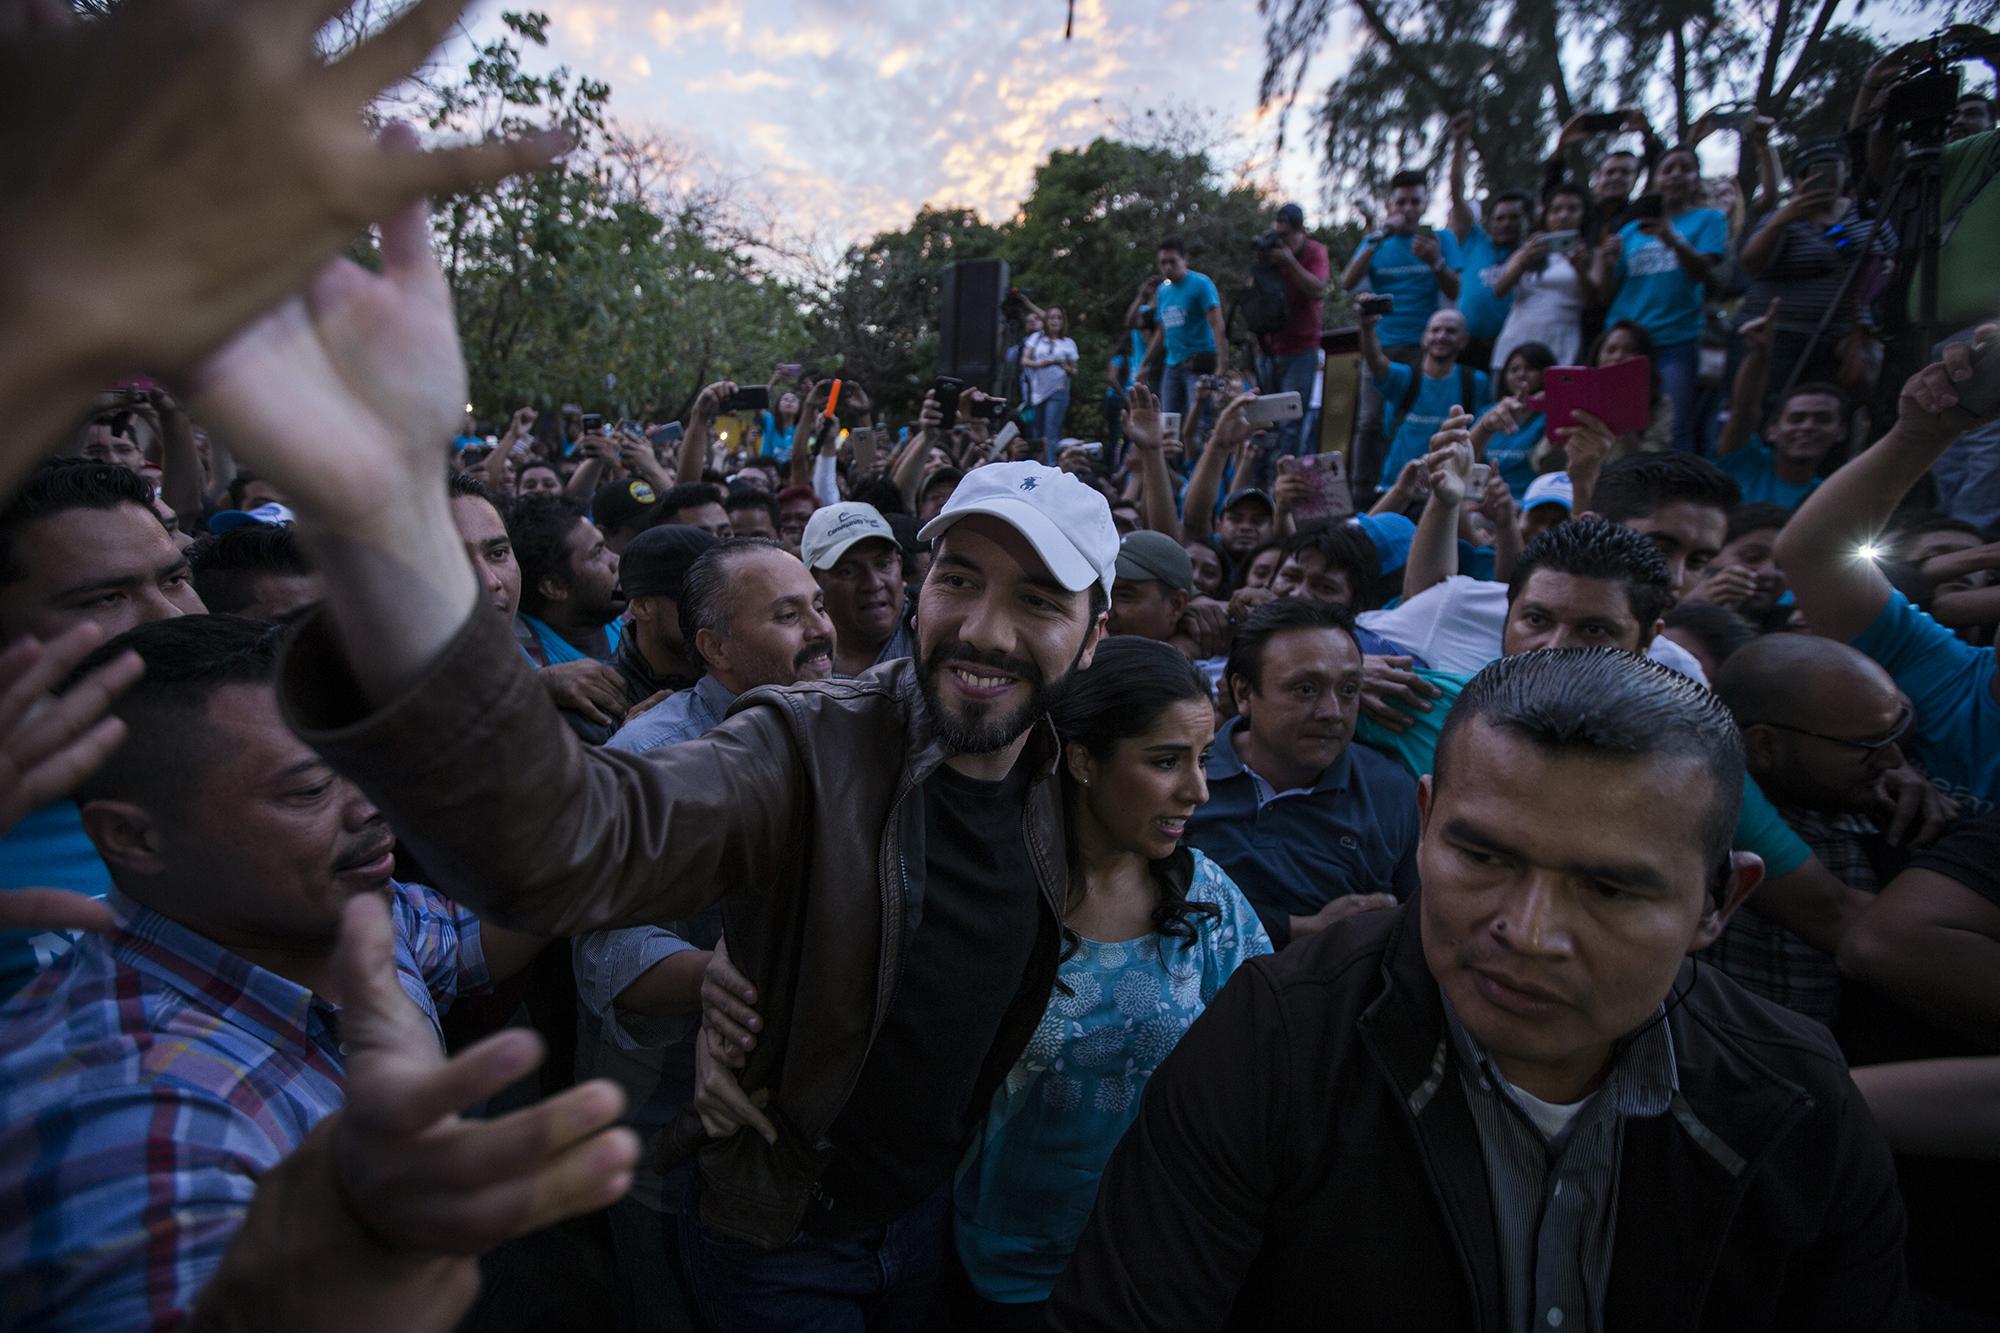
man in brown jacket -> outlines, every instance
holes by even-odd
[[[917,655],[852,679],[749,692],[723,724],[699,740],[642,755],[587,750],[575,742],[481,597],[450,517],[439,456],[465,400],[465,376],[447,297],[419,209],[384,225],[380,275],[342,262],[220,354],[204,373],[199,405],[247,461],[291,496],[303,539],[330,586],[326,605],[289,644],[280,687],[292,724],[376,802],[445,892],[498,922],[556,934],[684,917],[721,898],[732,957],[755,985],[766,1025],[742,1077],[749,1094],[767,1093],[771,1139],[741,1132],[706,1146],[682,1241],[696,1296],[712,1327],[782,1327],[859,1316],[873,1327],[906,1327],[922,1314],[943,1253],[944,1192],[970,1126],[1038,1021],[1055,975],[1065,880],[1064,836],[1053,782],[1057,745],[1044,717],[1046,692],[1089,658],[1101,634],[1118,542],[1107,504],[1075,478],[1028,462],[977,469],[922,535],[938,544],[918,605]]]

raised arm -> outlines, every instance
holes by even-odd
[[[1907,381],[1900,396],[1898,420],[1880,440],[1834,472],[1805,501],[1777,538],[1776,559],[1787,575],[1800,607],[1815,633],[1850,642],[1875,620],[1889,600],[1890,586],[1874,561],[1858,555],[1859,548],[1880,536],[1897,505],[1956,438],[1983,421],[1958,404],[1955,388],[1972,377],[1972,346],[1960,342],[1946,347],[1944,360],[1925,367]],[[1990,326],[1980,331],[1981,340],[1991,339],[1995,331]]]
[[[1342,272],[1340,280],[1343,290],[1353,291],[1367,278],[1375,249],[1382,241],[1379,235],[1370,234],[1364,237]]]
[[[1183,541],[1184,526],[1176,513],[1172,478],[1165,462],[1161,418],[1156,397],[1142,384],[1135,384],[1129,394],[1123,421],[1124,433],[1138,455],[1135,473],[1141,484],[1142,516],[1148,528]]]
[[[1761,424],[1763,395],[1768,381],[1771,351],[1780,299],[1773,297],[1763,315],[1742,325],[1738,331],[1743,340],[1744,354],[1733,386],[1728,417],[1715,449],[1716,458],[1727,457],[1742,448]]]
[[[916,512],[917,493],[922,479],[924,463],[934,440],[941,430],[943,414],[934,389],[926,391],[919,418],[919,429],[913,433],[893,463],[891,479],[912,513]],[[964,411],[971,389],[961,395],[960,411]]]
[[[1203,540],[1211,534],[1222,473],[1231,451],[1248,436],[1250,428],[1243,411],[1257,396],[1254,392],[1237,396],[1218,413],[1214,427],[1189,480],[1182,507],[1183,530],[1189,540]]]
[[[1469,111],[1461,111],[1451,118],[1448,128],[1451,143],[1449,177],[1449,227],[1461,244],[1467,240],[1475,226],[1474,216],[1466,193],[1466,180],[1469,143],[1473,127],[1473,114]]]
[[[708,465],[711,434],[722,402],[737,391],[736,383],[722,380],[701,389],[689,411],[676,461],[676,481],[699,482]]]
[[[1381,315],[1361,314],[1358,320],[1361,359],[1363,366],[1374,379],[1380,381],[1388,375],[1391,362],[1382,348],[1376,331]]]
[[[1471,427],[1474,419],[1462,406],[1454,405],[1452,413],[1431,438],[1426,460],[1430,497],[1416,526],[1404,573],[1402,596],[1406,602],[1458,572],[1457,547],[1460,508],[1466,497],[1472,463]]]

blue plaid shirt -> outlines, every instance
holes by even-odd
[[[122,926],[108,935],[87,937],[0,1008],[0,1250],[0,1326],[89,1330],[180,1327],[245,1215],[260,1174],[286,1157],[317,1123],[344,1103],[337,1008],[299,985],[254,965],[174,921],[113,894]],[[404,990],[433,1023],[456,995],[475,993],[489,984],[476,918],[426,887],[398,885],[393,902],[397,967]]]

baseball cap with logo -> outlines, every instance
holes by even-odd
[[[247,511],[239,510],[226,510],[215,513],[208,521],[207,528],[213,534],[219,534],[247,525],[284,526],[292,524],[295,520],[294,514],[286,505],[270,502]]]
[[[850,547],[863,540],[880,539],[898,545],[895,532],[875,507],[861,502],[848,501],[825,506],[815,510],[808,521],[801,540],[801,557],[809,568],[816,570],[830,570]]]
[[[1522,508],[1523,513],[1545,504],[1557,504],[1567,511],[1573,510],[1573,485],[1566,472],[1554,472],[1538,475],[1530,484],[1523,497]]]
[[[1135,582],[1158,581],[1171,589],[1189,591],[1195,585],[1191,558],[1181,543],[1163,533],[1150,530],[1139,530],[1125,535],[1115,562],[1117,579]]]
[[[1106,498],[1078,477],[1040,463],[1016,462],[982,466],[966,474],[938,515],[919,534],[924,541],[935,540],[959,520],[976,514],[999,519],[1021,532],[1063,588],[1076,593],[1098,582],[1108,595],[1115,580],[1120,541]]]
[[[596,491],[591,500],[591,518],[599,529],[614,531],[630,526],[645,526],[658,512],[658,495],[645,480],[633,479],[610,483]]]

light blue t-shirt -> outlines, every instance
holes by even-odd
[[[1915,707],[1915,722],[1907,748],[1935,785],[1959,802],[1967,814],[1984,814],[1994,810],[2000,783],[2000,705],[1993,696],[1994,648],[1970,646],[1898,593],[1892,591],[1887,605],[1873,623],[1852,641],[1852,646],[1872,658],[1888,671]]]
[[[1394,310],[1380,321],[1375,332],[1383,347],[1419,344],[1427,321],[1442,303],[1436,277],[1431,268],[1413,253],[1413,236],[1390,234],[1372,251],[1367,275],[1371,291],[1393,297]],[[1457,239],[1448,230],[1435,233],[1444,266],[1461,271],[1463,264]]]
[[[760,456],[780,462],[790,462],[797,425],[780,429],[772,412],[766,410],[759,413],[760,429]]]
[[[517,618],[533,635],[543,654],[543,664],[550,666],[584,659],[587,655],[566,640],[553,628],[536,618],[523,613]],[[607,640],[607,661],[616,653],[621,641],[623,625],[622,620],[613,620],[604,627]]]
[[[1537,475],[1531,461],[1532,454],[1547,432],[1544,414],[1536,413],[1515,431],[1497,434],[1488,439],[1485,449],[1485,461],[1497,470],[1518,505],[1523,500],[1527,489]]]
[[[79,806],[71,800],[56,801],[28,813],[0,838],[0,892],[26,888],[53,888],[73,891],[102,901],[113,889],[109,872],[83,827]],[[0,931],[0,1001],[70,949],[76,937],[74,931]]]
[[[1504,297],[1496,296],[1491,289],[1518,245],[1499,248],[1481,228],[1474,228],[1460,248],[1462,281],[1458,307],[1466,320],[1469,334],[1473,339],[1497,339],[1511,308],[1517,287]]]
[[[1113,1150],[1136,1116],[1145,1083],[1241,963],[1273,950],[1258,918],[1234,883],[1215,863],[1197,851],[1188,901],[1215,904],[1221,915],[1191,917],[1199,933],[1194,943],[1153,933],[1116,943],[1079,940],[1077,950],[1063,962],[1045,1014],[1023,1053],[995,1095],[955,1178],[955,1231],[957,1250],[975,1289],[988,1300],[1017,1304],[1045,1300],[1067,1265],[1094,1204],[1099,1178]]]
[[[1659,349],[1698,340],[1702,332],[1704,289],[1689,276],[1674,252],[1665,243],[1640,232],[1636,220],[1622,228],[1623,251],[1620,263],[1622,282],[1606,316],[1606,325],[1629,319],[1645,329]],[[1671,226],[1698,252],[1718,260],[1726,254],[1728,243],[1727,220],[1719,210],[1695,209],[1671,218]]]
[[[1464,377],[1456,367],[1443,380],[1425,377],[1407,415],[1398,411],[1418,368],[1391,362],[1386,376],[1375,381],[1383,399],[1384,432],[1391,440],[1379,483],[1384,490],[1393,485],[1401,468],[1412,459],[1427,453],[1430,439],[1449,416],[1453,405],[1460,405],[1475,413],[1489,402],[1488,376],[1483,372],[1471,371],[1474,402],[1462,403]]]
[[[1738,483],[1742,493],[1742,503],[1774,504],[1787,508],[1796,508],[1820,483],[1823,478],[1813,477],[1802,483],[1785,482],[1774,476],[1772,451],[1759,436],[1754,435],[1734,452],[1714,459],[1715,464]]]
[[[1217,351],[1216,343],[1206,317],[1207,312],[1220,304],[1218,292],[1212,280],[1204,274],[1190,270],[1179,282],[1161,284],[1155,296],[1157,319],[1163,331],[1166,365],[1179,365],[1193,356]]]

